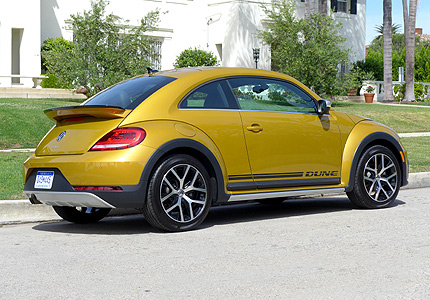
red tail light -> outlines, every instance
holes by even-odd
[[[131,127],[129,128],[118,128],[113,130],[100,139],[90,150],[92,151],[115,150],[129,148],[137,145],[145,139],[146,135],[146,131],[140,128]]]
[[[77,191],[122,191],[122,188],[118,186],[73,186],[73,188]]]

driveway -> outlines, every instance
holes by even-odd
[[[0,232],[0,299],[430,299],[430,188],[401,190],[395,206],[380,210],[365,210],[353,209],[346,196],[285,202],[281,205],[271,206],[249,203],[213,208],[200,229],[183,233],[163,233],[155,230],[139,215],[106,218],[98,224],[78,225],[65,222],[34,223],[2,226]]]

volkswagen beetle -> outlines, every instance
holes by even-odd
[[[46,116],[56,123],[39,144],[34,154],[24,164],[25,193],[32,203],[43,203],[52,206],[59,216],[68,221],[78,223],[96,222],[105,217],[112,208],[136,208],[142,210],[147,221],[157,228],[168,231],[181,231],[196,228],[205,219],[211,206],[230,202],[269,199],[281,201],[288,197],[345,192],[355,206],[363,208],[382,208],[391,205],[396,198],[400,187],[407,184],[408,174],[407,154],[396,133],[390,128],[366,118],[332,110],[330,102],[322,99],[304,85],[289,76],[269,71],[239,68],[200,67],[157,72],[123,81],[101,92],[78,106],[53,108],[45,111]]]

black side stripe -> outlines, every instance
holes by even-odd
[[[245,182],[229,183],[227,186],[227,190],[232,191],[243,190],[258,189],[281,188],[296,187],[311,186],[332,185],[336,185],[340,183],[340,178],[320,178],[316,179],[305,179],[283,180],[273,180],[267,181],[249,182]]]
[[[234,180],[242,180],[263,179],[268,179],[296,177],[303,177],[304,172],[290,172],[288,173],[275,173],[255,174],[253,177],[251,174],[237,175],[231,175],[229,176],[229,180],[233,181]]]

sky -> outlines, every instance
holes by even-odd
[[[366,11],[366,45],[370,44],[373,38],[377,36],[377,33],[375,29],[375,25],[382,25],[383,21],[383,0],[367,0]],[[423,34],[430,34],[430,0],[418,0],[417,16],[416,23],[416,28],[423,28]],[[402,0],[392,0],[392,18],[393,24],[401,24],[400,33],[403,33],[403,11]],[[407,1],[409,4],[409,0]]]

